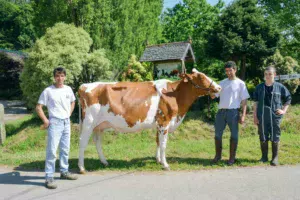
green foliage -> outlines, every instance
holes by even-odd
[[[35,105],[41,92],[53,82],[53,69],[59,65],[63,66],[66,70],[67,74],[66,84],[76,89],[82,81],[91,81],[103,78],[108,74],[107,72],[102,74],[102,72],[108,70],[110,62],[104,57],[105,55],[103,50],[96,51],[93,53],[89,54],[90,48],[92,41],[88,33],[81,28],[77,28],[73,25],[69,25],[62,23],[58,23],[53,28],[49,28],[44,36],[38,40],[30,52],[29,57],[25,64],[24,70],[21,75],[21,88],[28,106],[28,108],[33,108]],[[90,76],[81,76],[83,70],[89,73]]]
[[[262,59],[273,54],[275,51],[280,38],[279,32],[270,20],[266,19],[261,8],[257,6],[257,0],[236,0],[225,9],[209,35],[208,41],[207,52],[210,56],[220,59],[227,60],[231,59],[237,62],[241,61],[241,71],[240,75],[242,79],[245,79],[246,74],[254,74],[257,65],[261,65]],[[246,65],[247,63],[251,64]]]
[[[283,57],[278,50],[277,50],[275,54],[274,55],[267,58],[264,62],[264,67],[266,67],[270,65],[274,65],[276,69],[278,75],[295,74],[300,74],[300,67],[297,61],[292,58],[293,57],[287,56]],[[297,89],[300,84],[300,80],[298,79],[293,79],[291,80],[281,81],[289,90],[292,94],[296,93]]]
[[[24,64],[23,60],[19,57],[11,53],[8,54],[3,52],[0,55],[0,98],[3,99],[9,99],[16,98],[20,97],[21,90],[19,84],[19,76],[23,68]]]
[[[126,63],[131,54],[140,55],[144,49],[147,40],[151,44],[155,43],[161,36],[161,32],[159,20],[163,5],[162,0],[142,0],[117,0],[113,1],[107,0],[77,0],[73,1],[57,0],[50,1],[48,0],[35,0],[32,5],[35,11],[34,23],[37,30],[38,35],[42,36],[45,32],[47,28],[52,26],[58,22],[72,23],[77,27],[81,27],[88,32],[93,40],[93,44],[92,49],[96,49],[103,48],[107,50],[107,54],[112,63],[115,68],[120,70]]]
[[[20,4],[18,5],[8,1],[4,0],[0,0],[0,48],[11,49],[23,49],[31,47],[36,39],[36,35],[32,24],[33,16],[33,11],[32,7],[28,4]]]
[[[190,35],[192,39],[192,43],[193,49],[197,58],[199,58],[200,62],[205,58],[205,45],[207,41],[206,36],[207,32],[211,30],[218,17],[221,8],[223,7],[224,3],[220,1],[216,6],[212,6],[204,0],[183,0],[183,3],[176,4],[172,9],[168,9],[164,12],[162,16],[163,36],[166,42],[187,41]]]
[[[145,81],[149,81],[153,80],[152,73],[153,75],[153,71],[152,66],[153,65],[145,63],[141,63],[138,61],[137,60],[135,55],[132,55],[128,62],[128,65],[123,69],[124,73],[123,71],[121,78],[121,81],[129,81],[138,82]]]

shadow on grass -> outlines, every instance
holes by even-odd
[[[44,186],[44,182],[35,182],[35,180],[44,180],[45,178],[41,176],[22,176],[21,177],[20,172],[8,172],[10,173],[6,173],[0,174],[0,184],[5,184],[22,185],[31,185],[40,186]]]
[[[23,121],[19,123],[18,124],[18,120],[16,123],[9,123],[5,125],[6,131],[6,136],[9,137],[14,135],[25,129],[30,126],[36,126],[42,123],[41,122],[37,117],[34,117],[27,120]]]
[[[147,171],[151,168],[151,171],[160,170],[161,165],[156,163],[155,157],[146,157],[142,158],[137,158],[130,160],[122,160],[108,159],[109,166],[105,167],[100,161],[99,159],[89,158],[85,158],[85,168],[89,171],[97,171],[102,169],[109,170],[143,170]],[[201,166],[209,168],[213,166],[211,163],[211,159],[197,158],[189,158],[171,157],[167,157],[167,160],[170,165],[172,171],[172,165],[175,164],[179,165],[182,164],[194,165]],[[14,169],[21,171],[40,171],[44,169],[45,161],[34,161],[36,162],[25,163]],[[234,166],[246,166],[258,162],[257,160],[247,159],[238,159]],[[79,159],[69,159],[69,165],[70,171],[74,172],[78,172],[78,168],[77,164]],[[227,161],[228,160],[223,160],[214,166],[225,166]],[[56,162],[56,171],[60,170],[59,169],[59,161]],[[147,165],[150,167],[143,168]],[[188,168],[185,170],[189,170]]]

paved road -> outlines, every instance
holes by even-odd
[[[20,119],[28,115],[29,115],[27,110],[23,101],[15,100],[0,100],[0,104],[4,104],[3,105],[5,109],[4,121],[5,123],[16,120],[16,119]]]
[[[113,173],[109,172],[91,173],[80,176],[78,181],[57,180],[58,188],[55,190],[49,190],[44,187],[44,172],[31,172],[15,171],[4,167],[0,167],[0,199],[22,199],[20,200],[33,199],[49,200],[58,199],[78,199],[82,200],[86,199],[90,200],[95,199],[99,200],[108,199],[136,200],[149,199],[161,200],[228,199],[233,200],[237,199],[280,200],[300,200],[300,166],[269,167],[241,168],[236,168],[217,170],[204,170],[188,172],[125,172]]]

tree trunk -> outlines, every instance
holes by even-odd
[[[243,80],[245,80],[246,68],[246,55],[244,55],[242,56],[241,69],[240,78]]]

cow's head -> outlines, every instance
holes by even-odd
[[[196,88],[199,92],[199,96],[209,94],[217,93],[221,91],[221,86],[220,86],[215,82],[204,74],[198,71],[194,68],[192,71],[192,74],[181,74],[180,76],[183,80],[185,82],[190,83],[192,87]]]

